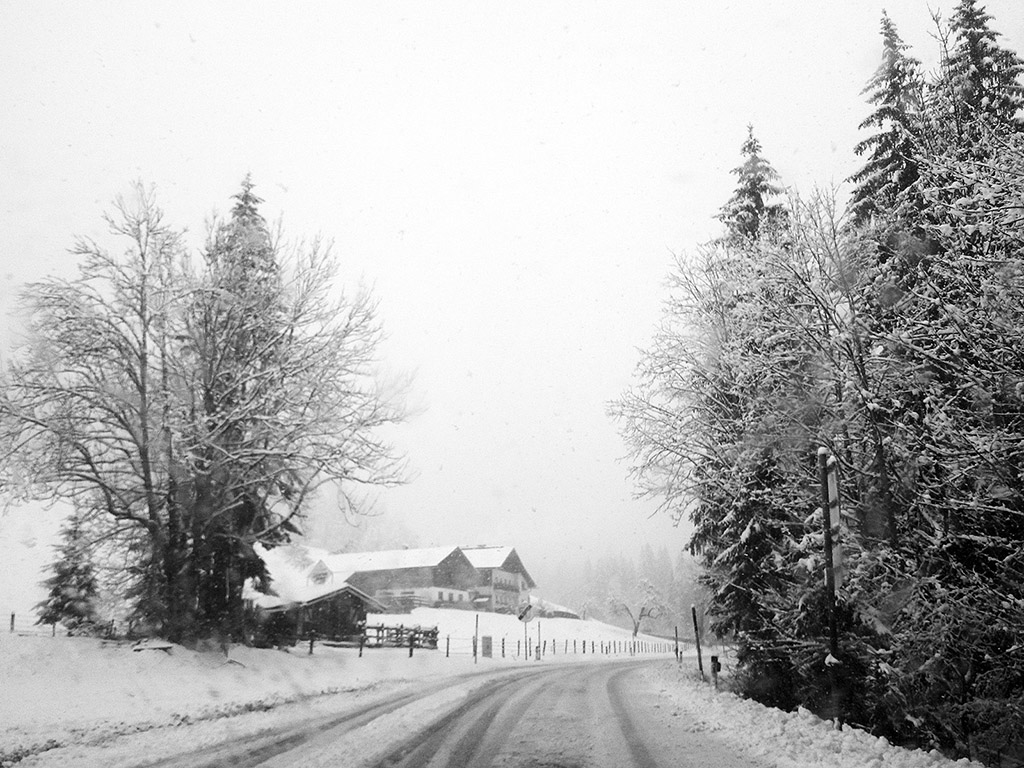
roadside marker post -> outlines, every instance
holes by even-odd
[[[702,658],[699,627],[698,624],[696,608],[694,604],[691,604],[691,613],[695,636],[695,640],[697,655],[699,673],[702,681],[705,680]]]

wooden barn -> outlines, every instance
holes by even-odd
[[[346,574],[337,574],[330,570],[319,556],[328,553],[301,546],[284,546],[268,550],[257,546],[257,551],[266,564],[271,578],[271,594],[262,594],[248,588],[245,595],[251,606],[258,612],[260,629],[256,641],[262,645],[277,645],[289,643],[314,633],[320,639],[337,641],[354,639],[361,634],[369,611],[381,612],[385,608],[371,596],[348,581]]]

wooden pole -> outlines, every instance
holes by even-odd
[[[691,604],[691,613],[694,630],[699,672],[702,680],[705,680],[702,658],[699,627],[698,624],[697,613],[695,605]]]
[[[829,450],[824,447],[819,447],[817,455],[818,463],[824,538],[826,600],[829,635],[829,657],[825,660],[830,686],[834,715],[841,728],[842,722],[838,688],[836,684],[834,667],[840,664],[838,656],[838,636],[836,614],[835,573],[834,569],[832,529],[830,509],[831,503],[828,484],[828,471]]]
[[[473,654],[474,664],[478,663],[478,653],[479,631],[479,614],[477,614],[475,618],[475,628],[473,642]]]

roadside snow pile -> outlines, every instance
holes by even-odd
[[[662,680],[662,693],[691,718],[693,729],[723,732],[727,739],[773,768],[949,768],[985,768],[982,764],[964,759],[953,761],[936,751],[910,750],[890,744],[887,740],[848,726],[841,731],[804,709],[791,713],[769,708],[731,693],[717,692],[708,684],[700,682],[690,670],[684,671],[674,664],[667,664],[646,671]]]

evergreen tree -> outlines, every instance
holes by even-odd
[[[748,125],[748,136],[741,146],[742,164],[731,171],[738,179],[737,187],[728,202],[721,208],[718,218],[726,225],[728,238],[757,238],[765,227],[777,224],[784,218],[784,205],[771,200],[784,192],[783,188],[777,185],[778,174],[768,161],[761,156],[762,148],[758,139],[754,136],[752,125]]]
[[[197,400],[203,417],[196,421],[198,448],[191,453],[199,459],[195,462],[191,565],[198,595],[198,621],[206,633],[218,630],[240,639],[244,637],[241,593],[246,580],[266,581],[265,565],[250,546],[257,541],[267,545],[285,542],[296,529],[290,524],[278,526],[271,508],[275,472],[259,451],[273,439],[271,425],[276,421],[281,370],[277,363],[286,337],[282,323],[284,310],[281,275],[270,233],[258,207],[263,201],[254,193],[252,179],[247,174],[236,196],[230,219],[213,230],[205,255],[208,268],[194,314],[193,325],[202,363]],[[280,477],[282,487],[288,486],[286,478]]]
[[[859,126],[860,130],[876,128],[878,132],[859,142],[854,150],[859,156],[868,153],[868,159],[863,168],[850,177],[849,181],[856,185],[850,205],[855,221],[863,221],[876,212],[894,207],[897,195],[911,185],[918,177],[914,136],[917,130],[917,120],[921,105],[923,84],[917,60],[906,53],[908,46],[901,40],[891,19],[883,12],[881,27],[883,42],[882,63],[862,91],[869,95],[868,101],[877,107]]]
[[[1000,47],[997,41],[1000,34],[990,28],[991,16],[974,0],[961,0],[950,19],[954,45],[945,64],[945,71],[957,103],[957,110],[963,124],[974,117],[981,117],[1014,130],[1024,129],[1024,121],[1018,113],[1024,105],[1024,92],[1018,79],[1024,69],[1024,62],[1013,51]]]
[[[89,555],[89,544],[80,519],[76,514],[61,529],[62,542],[58,550],[58,559],[51,565],[52,575],[42,583],[48,589],[48,597],[36,606],[38,613],[37,624],[63,624],[71,634],[88,633],[97,620],[95,604],[98,596],[98,582]]]

